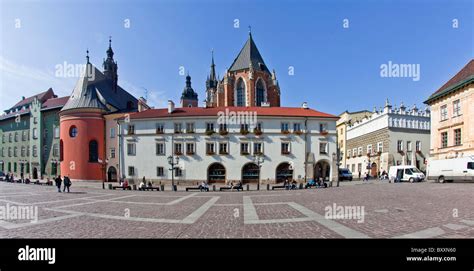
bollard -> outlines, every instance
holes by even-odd
[[[259,190],[260,186],[259,182],[257,185],[257,190]]]
[[[247,184],[247,191],[249,191],[249,184]]]
[[[267,184],[267,190],[270,190],[270,184]]]
[[[213,191],[216,191],[216,187],[217,186],[213,185]]]
[[[112,184],[108,184],[109,189],[112,190],[113,185]]]
[[[173,191],[176,192],[177,190],[177,185],[174,185],[173,187]]]
[[[299,189],[303,189],[303,183],[300,183],[299,185]]]
[[[105,182],[102,182],[102,188],[105,189]]]
[[[164,191],[164,185],[162,183],[160,186],[160,190],[163,191]]]
[[[137,185],[135,184],[133,184],[132,187],[133,190],[137,190]]]

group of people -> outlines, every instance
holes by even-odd
[[[228,186],[231,190],[236,189],[242,189],[243,184],[242,183],[240,180],[237,184],[238,185],[234,185],[234,183],[235,182],[231,181]]]
[[[70,191],[70,187],[72,184],[72,183],[68,176],[64,176],[64,181],[61,177],[61,175],[59,175],[55,178],[55,182],[57,189],[58,187],[58,192],[60,192],[61,193],[61,187],[64,182],[64,185],[62,193],[63,192],[65,192],[69,193]]]
[[[147,187],[152,187],[152,182],[150,181],[149,180],[147,184],[146,179],[147,178],[143,177],[142,181],[139,185],[139,190],[143,190]],[[127,186],[128,186],[128,182],[129,181],[125,180]]]
[[[292,190],[297,189],[297,184],[296,180],[294,180],[291,182],[287,179],[286,179],[283,184],[286,189],[288,190]]]

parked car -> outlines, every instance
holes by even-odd
[[[404,165],[406,166],[391,166],[389,169],[389,180],[392,181],[397,182],[408,181],[413,183],[414,182],[419,182],[424,180],[425,176],[419,169],[414,166]]]
[[[429,160],[427,170],[427,178],[431,180],[435,180],[441,183],[447,182],[458,181],[474,181],[474,156],[465,156],[467,157],[458,158],[435,160]]]
[[[353,177],[353,176],[350,170],[346,168],[340,168],[339,171],[339,181],[347,180],[352,181]]]

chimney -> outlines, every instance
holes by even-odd
[[[22,100],[25,100],[25,96],[22,96]]]
[[[174,106],[175,106],[173,101],[172,100],[168,100],[168,113],[171,114],[174,110]]]
[[[309,107],[308,108],[308,103],[307,102],[303,102],[301,107],[304,109],[308,109]]]

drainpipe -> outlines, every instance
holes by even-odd
[[[305,173],[304,178],[305,184],[307,181],[307,151],[308,153],[307,142],[308,128],[307,123],[308,119],[309,118],[305,117],[305,123],[304,121],[305,127],[305,134],[304,139],[305,143],[304,160],[304,171]]]

